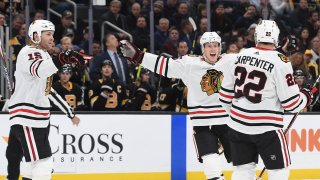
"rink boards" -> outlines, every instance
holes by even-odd
[[[205,179],[201,172],[201,164],[197,161],[192,139],[192,130],[190,122],[184,114],[78,114],[82,121],[78,127],[73,126],[70,120],[65,115],[55,114],[51,116],[50,140],[53,153],[55,168],[54,179],[103,179],[128,180],[132,179],[147,180],[180,180],[184,179],[193,180]],[[313,114],[309,115],[304,114],[299,115],[292,128],[287,135],[288,144],[291,151],[291,179],[307,179],[316,178],[320,179],[320,115]],[[8,114],[0,114],[0,178],[6,174],[6,168],[7,162],[5,158],[5,152],[9,130]],[[232,166],[226,163],[222,155],[221,160],[228,179],[230,177]],[[285,121],[287,124],[293,115],[285,115]],[[263,166],[259,164],[258,169],[262,170]]]

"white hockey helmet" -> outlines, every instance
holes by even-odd
[[[35,20],[30,24],[28,32],[28,35],[31,41],[37,44],[40,43],[41,39],[41,35],[42,31],[55,31],[55,27],[53,23],[51,21],[45,20]],[[33,35],[35,33],[37,33],[40,39],[38,42],[34,40]]]
[[[201,36],[200,43],[201,47],[204,48],[204,44],[212,42],[218,42],[220,46],[221,44],[221,37],[215,32],[206,32]]]
[[[278,44],[278,40],[280,32],[280,31],[275,21],[271,20],[262,20],[256,27],[254,37],[255,35],[255,40],[256,44],[259,42],[270,43],[274,44],[276,47]]]

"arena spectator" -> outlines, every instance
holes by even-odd
[[[287,13],[290,13],[292,10],[292,8],[291,8],[289,3],[288,0],[269,0],[271,7],[276,13],[277,16],[281,16]]]
[[[300,32],[298,36],[298,43],[297,45],[300,52],[304,52],[305,50],[309,48],[310,42],[310,38],[309,31],[307,27],[303,27]]]
[[[152,87],[150,77],[150,71],[146,69],[142,68],[144,69],[141,69],[141,73],[140,82],[139,80],[136,84],[135,90],[133,94],[133,99],[132,97],[131,102],[128,106],[127,109],[132,111],[150,111],[152,106],[154,103],[156,99],[156,91],[154,87]]]
[[[90,66],[90,79],[94,81],[101,78],[101,70],[102,64],[105,59],[108,59],[112,61],[115,70],[113,71],[115,79],[119,79],[124,85],[130,84],[131,80],[129,76],[128,65],[126,59],[119,57],[118,53],[117,52],[118,42],[119,44],[118,40],[114,34],[110,33],[105,36],[104,40],[104,44],[106,48],[105,52],[102,53],[94,58]]]
[[[318,75],[318,66],[315,62],[311,61],[312,57],[311,51],[309,49],[305,50],[305,52],[303,58],[305,59],[308,69],[308,70],[310,74],[310,78],[312,79],[309,79],[313,82],[315,81]]]
[[[136,27],[136,23],[139,16],[140,18],[141,14],[141,5],[138,3],[136,2],[132,4],[131,9],[131,10],[127,16],[126,15],[128,26],[128,30],[131,31]]]
[[[183,19],[188,19],[189,15],[189,8],[187,3],[185,2],[180,2],[177,7],[177,12],[172,16],[170,20],[170,25],[172,26],[174,26],[179,30],[183,29],[180,27]]]
[[[135,27],[132,32],[133,40],[136,46],[142,50],[144,49],[149,50],[150,44],[150,34],[147,25],[146,18],[143,16],[139,16],[137,19]]]
[[[303,57],[303,53],[297,52],[293,54],[289,57],[290,60],[294,71],[298,69],[302,70],[306,80],[310,79],[309,78],[309,72],[307,64],[304,58]]]
[[[12,25],[12,37],[13,37],[19,34],[19,32],[21,28],[25,22],[24,16],[25,15],[21,14],[17,13],[19,14],[14,15]]]
[[[159,26],[158,30],[155,31],[154,39],[156,43],[155,44],[155,50],[158,51],[163,48],[163,44],[167,38],[168,37],[169,21],[169,20],[165,18],[161,18],[159,21]]]
[[[127,100],[126,89],[122,82],[117,79],[116,80],[113,76],[114,68],[112,61],[108,59],[105,59],[101,64],[101,79],[97,79],[93,82],[92,86],[93,94],[90,99],[90,101],[91,107],[93,111],[115,111],[124,110],[124,105],[126,104]]]
[[[75,29],[72,23],[73,13],[71,11],[67,10],[63,12],[61,19],[61,23],[57,25],[56,26],[55,30],[54,37],[56,40],[60,40],[67,31],[70,32],[75,32]]]
[[[124,31],[128,31],[128,25],[126,17],[122,14],[120,12],[122,4],[121,1],[117,0],[112,0],[110,3],[110,11],[108,11],[101,16],[99,24],[99,26],[100,28],[102,24],[104,21],[108,21],[111,23],[124,30]],[[110,30],[110,28],[106,26],[105,25],[105,30],[109,30],[114,33],[116,33],[115,30]],[[117,33],[120,38],[124,38],[125,36],[125,35],[121,33]]]
[[[185,41],[179,41],[177,49],[177,55],[179,56],[175,57],[180,59],[182,56],[187,55],[187,54],[189,51],[187,44]]]
[[[253,23],[255,24],[251,24],[247,31],[247,35],[245,37],[245,41],[246,43],[245,48],[255,47],[255,39],[254,35],[255,33],[255,29],[257,25],[258,24]]]
[[[193,27],[188,19],[183,19],[181,22],[181,30],[179,32],[179,39],[184,41],[187,42],[188,46],[188,47],[192,52],[194,48],[193,42],[195,39],[195,35]]]
[[[153,7],[154,17],[154,22],[160,22],[158,21],[162,18],[164,18],[163,10],[164,6],[163,5],[163,1],[161,0],[156,0],[154,3],[154,9]],[[155,27],[158,27],[159,25],[160,24],[155,24]]]
[[[18,55],[18,54],[22,48],[26,45],[26,24],[23,24],[20,29],[19,34],[15,36],[11,39],[9,40],[9,44],[13,49],[13,56],[10,58],[14,61],[15,61]]]
[[[176,9],[176,8],[178,0],[167,0],[165,4],[164,5],[163,13],[165,17],[165,18],[169,19],[169,18],[173,17],[174,13],[175,15]]]
[[[207,32],[208,26],[208,19],[205,17],[201,18],[198,25],[200,27],[197,29],[196,36],[199,36],[206,32]]]
[[[33,20],[43,20],[45,18],[45,14],[44,10],[38,9],[37,9],[34,14]]]
[[[59,79],[59,80],[55,82],[52,86],[55,91],[69,104],[72,109],[76,110],[83,110],[84,105],[82,97],[82,91],[79,85],[70,81],[71,78],[73,73],[72,66],[69,64],[64,64],[60,69],[58,73]],[[59,110],[59,108],[53,105],[53,110]]]
[[[236,36],[234,41],[233,42],[235,43],[239,50],[240,53],[241,51],[245,46],[245,44],[244,37],[240,35],[239,35],[237,36]]]
[[[224,35],[229,33],[232,29],[232,23],[228,16],[225,13],[224,5],[221,3],[219,4],[218,4],[214,11],[213,16],[211,19],[211,22],[212,30],[217,32],[219,35],[223,37]]]
[[[318,11],[311,11],[309,17],[308,21],[304,23],[306,24],[305,25],[308,29],[310,38],[311,38],[315,37],[318,33],[320,28],[319,13]]]
[[[311,47],[312,61],[317,63],[319,67],[320,49],[320,37],[317,36],[315,37],[311,40]]]
[[[174,28],[176,27],[171,27],[169,30],[169,35],[167,39],[164,43],[163,46],[163,50],[162,48],[161,52],[164,52],[169,54],[173,56],[173,57],[177,57],[177,50],[179,39],[179,34],[178,29]]]
[[[304,25],[306,20],[307,20],[309,16],[308,1],[306,0],[300,0],[298,7],[294,9],[292,13],[290,15],[290,20],[289,22],[293,29],[294,28],[299,28],[303,25]]]
[[[227,54],[234,53],[239,53],[239,50],[236,44],[234,43],[229,43],[227,46],[226,54],[227,52]]]
[[[240,30],[241,32],[245,32],[250,26],[250,25],[254,23],[258,23],[259,18],[260,18],[259,14],[257,14],[256,7],[253,5],[249,5],[247,8],[245,13],[241,16],[240,17],[235,23],[235,28]]]

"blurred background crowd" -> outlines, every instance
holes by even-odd
[[[93,4],[93,13],[92,30],[89,30],[88,9],[92,4],[86,0],[45,0],[0,0],[0,37],[3,45],[7,51],[11,73],[13,75],[16,58],[21,48],[28,43],[27,31],[28,23],[38,19],[49,19],[56,25],[55,36],[55,45],[49,53],[54,55],[69,48],[93,56],[86,68],[79,69],[72,65],[64,65],[54,77],[53,88],[77,111],[166,111],[187,112],[187,89],[179,79],[170,79],[159,76],[141,67],[136,67],[117,53],[118,42],[123,39],[131,40],[139,48],[144,51],[163,55],[177,59],[185,55],[201,55],[199,40],[202,34],[208,30],[217,32],[222,38],[222,53],[237,53],[246,48],[255,46],[254,35],[256,24],[262,19],[276,19],[282,23],[284,28],[281,28],[279,48],[291,61],[294,71],[295,80],[299,87],[303,87],[314,82],[319,73],[320,51],[320,24],[319,15],[320,1],[316,0],[184,0],[95,0]],[[5,81],[2,76],[0,108],[4,110],[3,106],[8,98],[6,94]],[[320,104],[319,99],[316,104],[305,111],[320,111]],[[26,23],[25,12],[30,12],[30,21]],[[196,23],[196,28],[192,25],[192,20]],[[2,40],[9,36],[8,41]],[[57,106],[52,108],[57,111]]]

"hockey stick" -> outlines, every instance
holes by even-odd
[[[195,22],[193,18],[191,17],[189,17],[188,20],[192,26],[193,28],[193,30],[195,33],[194,39],[192,43],[192,49],[190,51],[192,55],[195,47],[195,44],[197,36],[197,27]]]
[[[292,119],[288,125],[284,132],[284,135],[286,135],[289,130],[292,126],[300,112],[296,112],[298,113],[295,113]],[[318,75],[318,76],[314,84],[313,83],[312,93],[316,93],[314,92],[318,91],[318,88],[316,88],[316,84],[318,83],[320,79],[320,75]],[[262,177],[266,169],[266,168],[265,166],[259,175],[257,179],[257,180],[261,180]]]
[[[10,79],[8,70],[7,65],[7,61],[8,61],[4,53],[4,51],[0,40],[0,58],[2,61],[2,63],[4,71],[4,75],[7,81],[8,89],[10,92],[11,93],[12,93],[12,89],[13,91]]]

